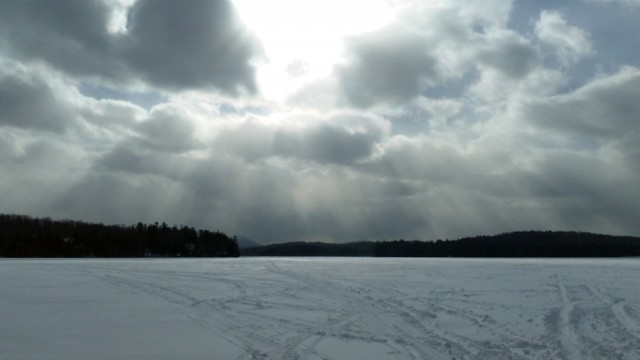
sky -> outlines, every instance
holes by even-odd
[[[246,236],[260,242],[443,239],[521,230],[569,230],[640,236],[640,0],[509,1],[397,0],[216,0],[4,0],[0,2],[0,212],[115,224],[163,222]]]

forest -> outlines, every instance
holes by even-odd
[[[363,241],[361,242],[354,242],[341,244],[335,243],[311,242],[292,242],[266,245],[241,249],[242,256],[373,256],[373,249],[374,243]]]
[[[34,218],[23,215],[0,215],[0,257],[228,257],[249,256],[361,256],[384,257],[613,257],[640,256],[640,237],[603,235],[583,232],[559,231],[527,231],[513,232],[490,236],[479,236],[450,240],[422,241],[415,240],[365,241],[347,243],[293,242],[273,244],[240,249],[236,240],[219,231],[199,230],[185,226],[170,226],[165,223],[145,224],[141,222],[134,225],[108,225],[69,220],[53,220],[49,218]]]
[[[0,215],[0,257],[204,257],[239,257],[239,249],[236,241],[219,231],[199,230],[185,226],[169,226],[165,223],[144,224],[140,222],[132,226],[118,225],[108,225],[69,220],[54,220],[47,218],[34,218],[22,215]]]
[[[311,243],[294,242],[256,247],[242,250],[242,255],[249,256],[363,256],[386,257],[609,257],[640,256],[640,238],[636,237],[603,235],[583,232],[555,231],[521,231],[489,236],[480,236],[451,240],[421,241],[415,240],[409,241],[403,240],[371,242],[360,242],[343,244]]]

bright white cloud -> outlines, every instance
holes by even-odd
[[[535,27],[536,34],[541,41],[554,47],[560,62],[565,66],[571,65],[585,56],[590,55],[593,50],[589,39],[589,35],[586,31],[568,24],[561,13],[552,11],[543,11]]]

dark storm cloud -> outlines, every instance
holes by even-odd
[[[124,144],[121,144],[103,155],[97,163],[98,166],[103,167],[109,170],[118,172],[143,173],[148,172],[147,168],[151,167],[155,173],[155,170],[153,164],[148,158],[145,158],[136,151],[138,150]]]
[[[55,90],[37,76],[0,75],[0,125],[7,125],[17,127],[62,132],[76,123],[74,111],[62,100],[57,98]]]
[[[395,30],[367,35],[350,41],[351,63],[339,69],[340,86],[350,103],[359,107],[367,107],[381,102],[400,103],[419,95],[426,85],[434,81],[439,77],[436,61],[429,52],[429,45],[422,36]]]
[[[323,164],[332,164],[349,165],[371,156],[377,143],[382,140],[384,133],[383,125],[378,119],[361,116],[336,115],[328,118],[310,118],[292,119],[292,123],[284,123],[279,126],[268,126],[257,121],[248,120],[237,127],[221,130],[216,140],[216,145],[248,161],[254,161],[271,157],[278,157],[292,159],[298,159]]]
[[[539,61],[539,57],[535,48],[513,33],[502,36],[485,49],[480,50],[478,57],[481,62],[497,70],[508,77],[515,78],[521,78],[529,74]]]
[[[179,109],[166,106],[160,106],[152,109],[147,119],[140,123],[138,130],[141,135],[140,141],[146,146],[159,151],[168,151],[179,152],[192,150],[198,146],[198,142],[195,138],[195,127],[187,117]]]
[[[258,50],[256,41],[240,23],[233,7],[228,1],[214,1],[202,0],[190,1],[154,0],[138,0],[132,9],[128,24],[127,48],[126,53],[132,67],[152,83],[170,87],[207,87],[213,84],[224,91],[236,93],[241,87],[250,92],[255,92],[253,67],[249,63]]]
[[[68,74],[100,78],[110,83],[126,83],[133,79],[141,79],[150,84],[171,89],[216,88],[235,95],[240,90],[255,92],[254,68],[250,63],[260,51],[255,39],[240,22],[231,4],[227,1],[154,1],[138,0],[131,9],[126,32],[110,34],[108,28],[112,9],[103,1],[68,0],[52,1],[33,0],[19,1],[9,1],[0,2],[0,41],[6,49],[3,53],[18,60],[42,60]]]
[[[108,35],[107,24],[110,13],[105,1],[66,0],[54,1],[32,0],[9,0],[0,2],[0,40],[5,46],[4,54],[23,61],[43,60],[55,67],[71,74],[123,78],[126,71],[126,65],[119,61],[114,51],[114,39]]]
[[[338,126],[330,124],[319,124],[300,133],[285,131],[276,132],[274,136],[274,153],[281,156],[296,157],[321,163],[325,163],[348,164],[358,160],[368,157],[371,153],[376,140],[379,140],[379,134],[364,132],[351,132]]]

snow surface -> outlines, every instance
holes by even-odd
[[[231,259],[31,260],[0,259],[0,359],[640,359],[640,259],[390,259],[368,258],[243,258]]]

